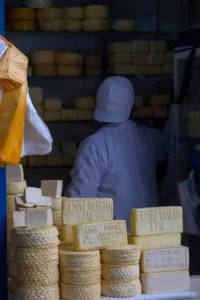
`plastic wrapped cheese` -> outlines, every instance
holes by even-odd
[[[83,22],[83,27],[84,31],[98,31],[103,32],[108,30],[108,22],[104,20],[100,19],[85,19]]]
[[[51,20],[62,19],[63,17],[63,11],[61,9],[57,8],[53,7],[55,8],[44,8],[37,10],[36,14],[37,18],[38,21],[45,20]]]
[[[82,22],[78,20],[74,20],[68,19],[70,20],[65,20],[64,23],[64,29],[67,31],[82,31],[83,28],[82,23]]]
[[[108,7],[105,5],[89,5],[85,7],[84,13],[84,17],[87,19],[107,19],[108,17]]]
[[[24,20],[20,21],[21,20],[17,20],[15,21],[10,21],[8,22],[8,26],[9,30],[20,31],[35,31],[37,26],[35,21],[28,20]]]
[[[18,8],[9,8],[7,14],[8,21],[9,20],[35,20],[35,10],[31,8],[24,8],[20,7]]]
[[[48,64],[50,65],[55,64],[55,52],[53,51],[43,50],[39,50],[41,51],[37,51],[33,52],[31,59],[32,63],[32,64],[36,65],[41,64]]]
[[[44,20],[39,22],[38,25],[40,30],[43,31],[51,31],[55,32],[60,31],[64,31],[64,20],[60,19],[56,19],[58,20]]]
[[[84,9],[81,7],[65,7],[64,10],[64,17],[67,19],[78,20],[82,20],[84,17]]]
[[[56,64],[63,65],[79,65],[83,64],[84,60],[84,56],[82,54],[66,52],[60,52],[56,53]]]

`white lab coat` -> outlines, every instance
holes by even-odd
[[[130,212],[132,208],[136,208],[156,206],[157,204],[156,163],[167,160],[168,156],[168,146],[169,136],[159,131],[136,125],[133,121],[130,120],[120,124],[113,124],[107,125],[102,128],[96,133],[84,140],[80,146],[76,156],[75,165],[71,173],[72,180],[67,193],[69,197],[104,197],[113,198],[114,202],[114,218],[126,220],[128,229],[129,227]]]

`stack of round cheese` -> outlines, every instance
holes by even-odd
[[[139,279],[140,273],[139,263],[141,250],[139,247],[132,245],[128,245],[121,247],[112,247],[102,250],[101,256],[102,266],[102,295],[109,297],[118,298],[132,297],[137,296],[141,294],[141,284]]]
[[[16,287],[15,294],[17,299],[31,300],[36,299],[40,300],[44,299],[44,294],[48,299],[59,300],[59,274],[58,265],[59,261],[58,256],[58,233],[56,227],[50,226],[49,227],[39,228],[32,228],[20,227],[13,229],[13,239],[15,243],[16,276]]]
[[[83,27],[84,31],[94,31],[99,32],[97,31],[103,32],[108,30],[108,20],[107,22],[108,16],[108,7],[104,5],[89,5],[85,7],[84,12],[84,16]]]
[[[64,26],[66,31],[82,31],[82,22],[84,15],[84,11],[82,7],[65,7],[64,10]]]
[[[31,8],[25,8],[19,7],[17,8],[12,8],[8,9],[7,18],[8,16],[8,29],[12,30],[23,31],[36,31],[35,10]]]
[[[86,56],[85,59],[85,63],[86,71],[85,69],[86,76],[98,76],[102,75],[102,65],[101,56],[97,55],[93,55],[89,56]]]
[[[56,226],[58,231],[59,237],[60,238],[61,233],[62,219],[62,215],[61,211],[62,207],[62,202],[63,198],[52,198],[52,211],[53,221],[53,225]]]
[[[33,75],[36,76],[56,76],[57,74],[57,72],[55,62],[55,52],[46,50],[41,50],[33,52],[31,59],[33,67]]]
[[[58,76],[79,76],[83,75],[83,67],[84,57],[82,54],[66,52],[59,52],[55,54],[57,55],[56,56],[57,72]]]
[[[59,250],[60,262],[60,272],[61,294],[61,298],[64,300],[81,300],[85,299],[90,300],[95,300],[100,298],[101,294],[101,273],[100,256],[99,251],[76,252],[68,248],[63,246],[61,250]]]
[[[108,45],[108,72],[109,74],[122,75],[128,75],[132,74],[132,55],[131,50],[132,52],[131,42],[115,42],[117,43],[112,43]]]
[[[62,9],[53,7],[49,7],[51,8],[44,8],[37,10],[36,14],[38,22],[39,29],[42,31],[54,31],[52,32],[63,31],[64,29],[64,24],[63,13]]]
[[[81,97],[73,99],[72,106],[76,109],[77,109],[78,120],[82,121],[86,120],[94,120],[94,114],[95,102],[95,98],[91,97]]]

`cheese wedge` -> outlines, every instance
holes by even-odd
[[[128,238],[128,243],[130,244],[137,245],[141,247],[156,247],[169,246],[167,247],[180,246],[181,244],[181,234],[177,233],[173,233],[175,234],[166,234],[147,236],[140,236],[136,237],[129,235]]]

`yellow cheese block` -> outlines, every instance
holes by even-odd
[[[63,11],[62,9],[50,7],[51,8],[46,8],[38,9],[36,13],[37,17],[38,22],[39,21],[44,20],[51,20],[62,19],[63,17]]]
[[[86,76],[101,76],[102,74],[102,69],[98,67],[88,67],[90,68],[86,68],[85,72]]]
[[[102,281],[102,295],[105,296],[115,298],[123,298],[139,296],[141,293],[141,284],[139,279],[136,280],[127,282],[118,282]]]
[[[45,110],[43,116],[44,120],[47,121],[56,121],[61,120],[61,115],[60,110]]]
[[[151,75],[163,74],[163,65],[149,65],[148,68],[148,74]]]
[[[149,64],[149,53],[133,53],[132,56],[132,61],[134,65],[144,65]]]
[[[141,252],[141,248],[137,246],[131,245],[127,245],[123,246],[112,246],[105,249],[101,250],[101,260],[103,264],[110,265],[134,265],[139,264],[140,256]]]
[[[84,17],[87,19],[107,19],[108,17],[108,7],[105,5],[89,5],[85,7],[84,12]]]
[[[53,110],[51,111],[57,110],[61,110],[62,104],[61,99],[53,98],[51,99],[46,99],[44,102],[44,106],[45,110],[48,110],[46,111],[51,110],[49,111]]]
[[[121,75],[131,75],[132,73],[132,66],[127,64],[113,64],[115,65],[111,65],[108,69],[108,73],[110,74]]]
[[[86,56],[85,59],[85,65],[88,67],[100,67],[102,62],[101,60],[101,56],[99,55],[88,55],[90,56]]]
[[[7,16],[8,20],[21,20],[19,21],[26,20],[35,20],[36,15],[35,14],[35,10],[31,8],[27,8],[20,7],[16,8],[9,8],[7,12]]]
[[[165,63],[173,63],[174,59],[174,53],[172,52],[166,52],[165,57]]]
[[[131,210],[131,231],[134,236],[141,236],[161,234],[168,233],[183,233],[183,211],[181,206],[170,206],[168,207],[157,207],[153,208],[135,209]]]
[[[61,112],[61,120],[64,121],[76,121],[78,117],[77,112],[77,110],[75,109],[62,109]]]
[[[90,31],[99,32],[103,32],[108,30],[108,22],[106,20],[98,19],[85,19],[83,22],[83,27],[84,31]]]
[[[9,21],[8,23],[8,27],[10,30],[23,31],[35,31],[36,29],[36,23],[35,21],[23,20],[22,21],[18,20],[16,21]]]
[[[131,64],[132,62],[132,57],[131,53],[117,53],[109,55],[108,60],[108,64],[112,65],[115,64]]]
[[[115,282],[123,282],[132,281],[138,279],[139,279],[140,273],[140,271],[139,264],[131,265],[120,265],[122,266],[116,265],[106,265],[102,264],[102,279],[105,280]]]
[[[130,53],[132,50],[132,46],[131,42],[115,42],[117,43],[112,43],[108,44],[108,52],[111,53]]]
[[[81,31],[83,30],[82,21],[67,19],[69,20],[65,20],[64,23],[64,29],[67,31]]]
[[[150,50],[150,45],[148,41],[142,41],[134,40],[132,43],[132,52],[137,53],[148,53]]]
[[[75,250],[80,251],[102,249],[112,245],[127,245],[127,235],[126,222],[122,220],[117,220],[115,221],[109,221],[89,223],[82,224],[73,226],[73,236],[74,246]]]
[[[152,106],[163,105],[169,105],[170,103],[170,95],[168,94],[161,94],[157,95],[153,95],[151,98],[151,104]]]
[[[96,284],[88,284],[77,286],[78,285],[61,284],[61,295],[62,299],[75,300],[83,300],[81,299],[94,300],[99,299],[101,296],[101,282],[100,282]]]
[[[177,247],[156,247],[148,248],[150,247],[144,248],[142,249],[141,260],[140,264],[141,268],[141,271],[144,273],[165,272],[183,270],[188,270],[189,268],[189,252],[187,247],[179,246]]]
[[[60,279],[61,283],[68,284],[74,284],[79,286],[82,285],[82,286],[88,284],[96,284],[100,282],[101,280],[101,269],[99,264],[99,268],[95,269],[91,269],[85,270],[78,269],[74,271],[69,271],[61,268],[60,271]]]
[[[173,74],[174,72],[174,64],[172,63],[170,64],[165,64],[164,67],[164,74],[169,75]]]
[[[79,65],[83,64],[84,60],[84,56],[82,54],[66,52],[60,52],[56,53],[56,64],[65,65],[65,64],[68,65]]]
[[[166,42],[164,41],[151,41],[150,44],[150,51],[153,52],[166,52]]]
[[[83,74],[83,67],[80,65],[59,65],[58,64],[57,69],[58,76],[82,76]]]
[[[67,19],[78,20],[82,20],[84,17],[84,9],[81,7],[65,7],[64,10],[64,17]]]
[[[94,111],[92,110],[77,110],[78,118],[79,121],[87,121],[94,120]]]
[[[62,225],[61,230],[61,237],[62,241],[65,241],[67,243],[73,243],[73,238],[72,225]]]
[[[54,19],[50,20],[44,20],[39,22],[38,25],[39,29],[42,31],[50,31],[55,32],[60,31],[64,31],[64,20],[60,19]]]
[[[148,73],[148,66],[146,65],[141,65],[137,64],[139,65],[133,65],[132,68],[132,74],[134,75],[138,75],[136,74],[140,75],[144,75]]]
[[[120,20],[113,22],[112,27],[115,30],[121,32],[132,32],[136,30],[136,27],[135,22],[127,20]]]
[[[57,74],[56,65],[42,64],[38,64],[33,66],[33,72],[34,76],[51,76],[55,77]]]
[[[163,105],[156,105],[158,106],[154,106],[153,109],[153,116],[156,118],[167,118],[169,115],[169,106]]]
[[[161,65],[165,63],[165,53],[161,53],[155,52],[157,53],[150,53],[149,56],[149,64],[156,65]]]
[[[39,50],[41,51],[37,51],[33,52],[33,53],[31,57],[32,64],[36,65],[39,64],[51,64],[49,65],[55,64],[55,52],[53,51],[43,50]]]
[[[30,167],[45,166],[46,164],[46,157],[44,156],[32,156],[28,157],[28,164]]]
[[[95,98],[91,97],[81,97],[73,99],[72,104],[72,106],[76,109],[82,110],[86,110],[91,109],[91,110],[95,108]]]

